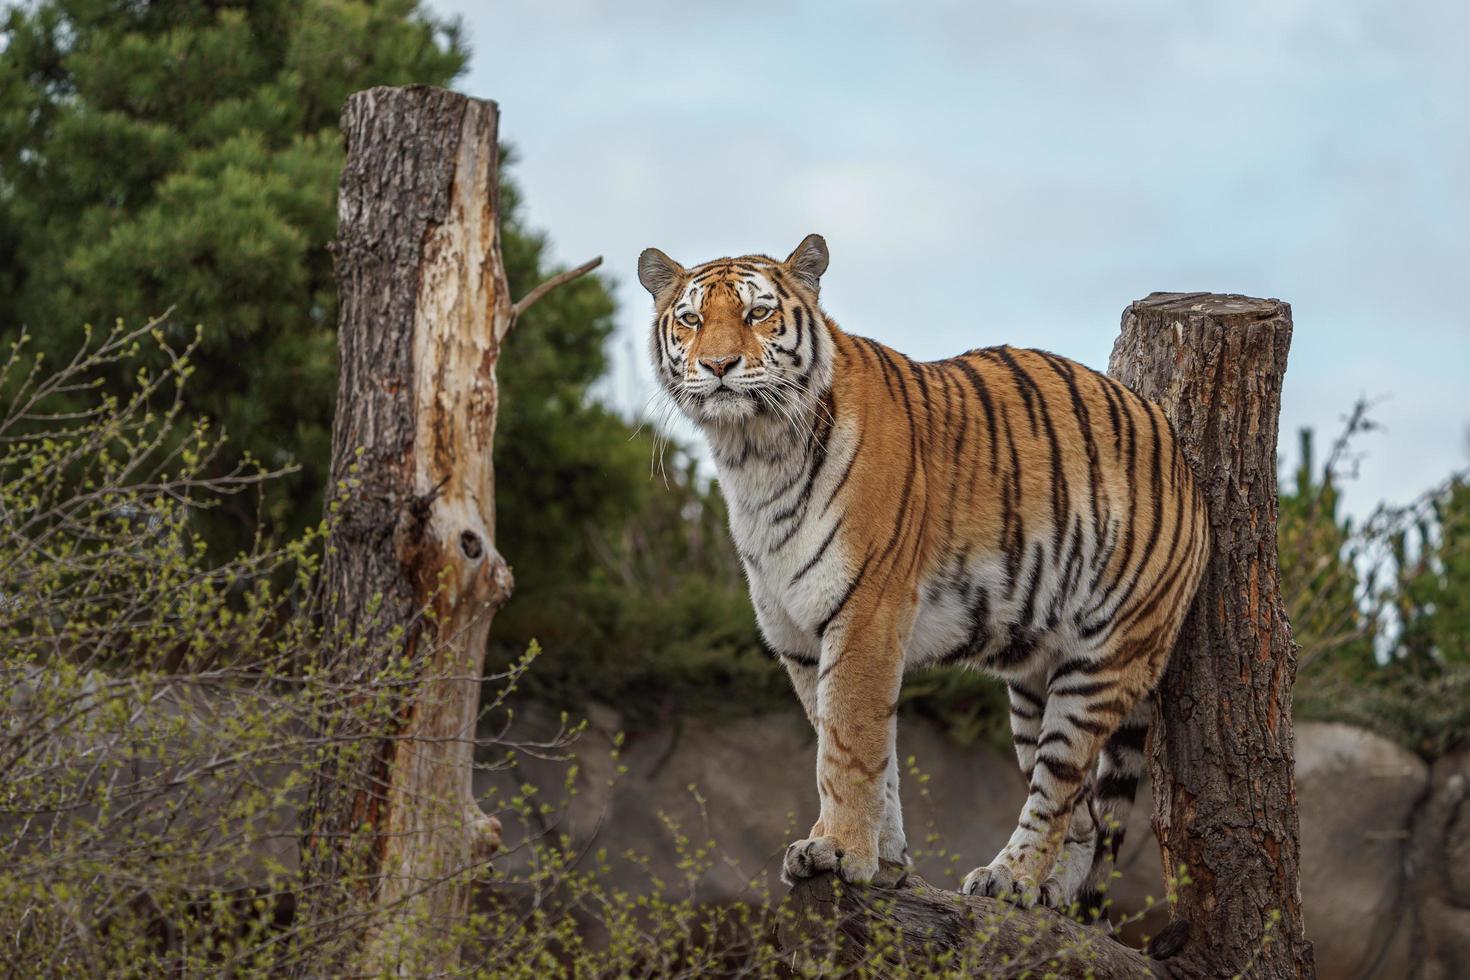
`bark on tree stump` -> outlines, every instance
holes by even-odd
[[[1157,293],[1129,306],[1110,363],[1110,375],[1164,407],[1208,502],[1214,553],[1159,690],[1149,744],[1155,818],[1167,876],[1188,880],[1170,895],[1173,919],[1189,923],[1188,959],[1231,973],[1253,962],[1251,975],[1265,978],[1313,976],[1311,947],[1304,935],[1299,888],[1299,845],[1291,707],[1297,655],[1281,597],[1277,561],[1277,442],[1281,389],[1292,332],[1291,312],[1287,303],[1230,295]]]
[[[549,288],[595,267],[597,260],[545,283],[516,305],[509,299],[498,234],[496,104],[424,86],[364,90],[348,99],[341,122],[348,152],[340,186],[338,235],[333,250],[341,293],[339,386],[327,507],[333,518],[322,575],[325,619],[321,669],[354,694],[352,704],[325,706],[321,725],[336,747],[321,764],[307,815],[305,858],[316,915],[347,922],[340,947],[344,968],[358,974],[430,974],[454,968],[459,951],[450,933],[467,915],[471,879],[500,844],[500,824],[473,799],[471,781],[485,643],[493,613],[512,591],[510,570],[495,546],[493,447],[498,397],[495,369],[501,346],[519,314]]]
[[[990,899],[957,896],[913,879],[897,890],[846,887],[836,896],[830,876],[798,884],[787,899],[797,916],[837,917],[848,961],[878,958],[871,922],[875,913],[883,924],[901,926],[901,945],[915,957],[934,947],[978,951],[987,967],[1009,976],[1024,955],[1033,966],[1065,975],[1122,976],[1306,978],[1314,976],[1311,945],[1304,937],[1298,881],[1298,831],[1291,707],[1296,655],[1279,590],[1276,545],[1276,447],[1281,388],[1292,330],[1288,304],[1225,294],[1155,294],[1126,309],[1109,374],[1164,408],[1208,501],[1214,544],[1207,571],[1159,690],[1150,744],[1155,825],[1170,880],[1171,925],[1143,954],[1046,910],[1019,912]],[[797,925],[786,926],[780,940],[789,951],[820,937]]]

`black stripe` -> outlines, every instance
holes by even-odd
[[[1018,508],[1021,494],[1021,473],[1018,452],[1011,429],[1007,409],[1002,405],[1002,418],[1005,424],[1011,464],[1011,471],[1002,478],[1001,498],[1002,513],[1000,549],[1005,556],[1007,581],[1006,598],[1012,598],[1018,585],[1024,548],[1022,521]]]
[[[1138,507],[1137,480],[1137,434],[1135,420],[1130,405],[1143,403],[1134,394],[1109,378],[1103,377],[1108,389],[1113,391],[1122,410],[1126,439],[1125,468],[1128,495],[1127,514],[1128,522],[1122,545],[1122,553],[1115,572],[1106,588],[1102,590],[1093,609],[1103,608],[1124,579],[1132,563],[1136,534]],[[1096,634],[1107,623],[1103,622],[1093,627],[1083,627],[1082,636],[1087,639]],[[1107,558],[1113,558],[1111,551]]]
[[[1018,389],[1022,392],[1028,411],[1031,416],[1033,435],[1036,430],[1036,421],[1039,416],[1046,435],[1051,453],[1053,520],[1053,555],[1059,555],[1062,550],[1063,537],[1066,531],[1066,515],[1070,508],[1070,489],[1062,470],[1061,452],[1055,428],[1044,394],[1031,375],[1015,359],[1007,347],[992,349],[1010,369],[1015,376]],[[1032,397],[1036,408],[1032,409]]]
[[[1033,435],[1037,434],[1038,420],[1036,408],[1033,402],[1034,395],[1032,389],[1036,386],[1033,378],[1020,367],[1006,346],[996,348],[987,348],[977,352],[983,356],[996,360],[1010,370],[1028,416]]]
[[[919,404],[926,409],[925,418],[926,424],[918,430],[921,452],[928,446],[929,422],[932,418],[932,408],[929,389],[924,374],[925,365],[909,358],[910,371],[919,389]],[[913,423],[913,417],[911,412],[910,417],[911,426]],[[907,399],[907,391],[905,385],[905,396]]]
[[[1177,494],[1171,494],[1177,506],[1172,522],[1173,530],[1169,546],[1162,563],[1167,572],[1156,582],[1149,596],[1140,598],[1137,605],[1122,613],[1116,612],[1129,600],[1127,594],[1117,605],[1113,618],[1114,628],[1129,625],[1144,617],[1173,593],[1173,587],[1184,567],[1184,561],[1176,563],[1175,558],[1182,537],[1186,529],[1184,522],[1184,499]],[[1190,508],[1188,531],[1193,533],[1196,513],[1194,509]],[[1160,499],[1155,503],[1161,517],[1165,500],[1160,487]],[[1178,457],[1177,447],[1173,457]]]
[[[1102,487],[1099,453],[1093,434],[1090,410],[1082,397],[1075,378],[1075,372],[1070,363],[1050,353],[1042,352],[1042,356],[1064,382],[1068,390],[1075,418],[1082,436],[1088,462],[1090,490],[1090,508],[1093,524],[1094,541],[1100,540],[1102,533],[1102,520],[1099,503]]]
[[[990,469],[992,474],[997,473],[999,457],[996,416],[990,393],[980,373],[965,360],[957,359],[952,363],[966,376],[981,402],[985,414],[989,437]]]
[[[1106,734],[1109,726],[1095,720],[1083,718],[1069,714],[1065,717],[1069,723],[1079,730],[1087,733],[1096,737]]]
[[[1129,707],[1119,698],[1112,698],[1107,700],[1089,703],[1083,706],[1083,710],[1091,714],[1109,714],[1122,719],[1127,713]]]
[[[1044,708],[1045,703],[1042,697],[1026,689],[1014,684],[1007,684],[1009,693],[1016,695],[1038,708]]]
[[[1046,627],[1051,630],[1059,624],[1063,607],[1067,599],[1075,597],[1079,591],[1077,587],[1080,580],[1083,566],[1082,553],[1083,546],[1080,513],[1073,519],[1072,540],[1059,581],[1050,604]]]
[[[1030,631],[1038,624],[1034,622],[1035,607],[1041,579],[1041,571],[1043,563],[1043,547],[1040,542],[1036,542],[1029,553],[1035,558],[1030,563],[1030,572],[1028,576],[1025,596],[1018,622],[1023,629]]]
[[[1038,755],[1036,759],[1037,765],[1046,768],[1058,782],[1067,783],[1076,783],[1082,780],[1082,769],[1074,763],[1044,755]]]
[[[987,664],[994,669],[1002,671],[1018,667],[1030,659],[1036,649],[1036,635],[1030,631],[1011,626],[1007,643],[987,659]]]
[[[809,460],[805,483],[797,497],[790,506],[772,518],[773,525],[796,518],[783,537],[768,550],[773,554],[782,549],[791,540],[804,524],[814,485],[828,457],[828,448],[833,428],[830,413],[819,414],[814,432],[815,443],[809,451]]]
[[[976,596],[969,608],[969,627],[966,638],[954,648],[936,660],[938,665],[948,665],[971,657],[978,653],[988,641],[989,633],[990,608],[989,595],[986,589],[982,587],[976,589]]]
[[[1118,684],[1114,681],[1099,681],[1052,688],[1047,689],[1049,697],[1081,696],[1085,697],[1104,692],[1116,688]]]
[[[1113,799],[1132,799],[1136,794],[1139,783],[1139,776],[1130,774],[1118,774],[1110,773],[1103,776],[1098,782],[1095,788],[1094,795],[1098,800]]]
[[[871,553],[865,559],[857,574],[849,583],[840,599],[826,617],[821,621],[816,630],[816,635],[819,640],[823,638],[831,623],[847,604],[865,575],[871,559]]]
[[[842,476],[838,480],[830,494],[820,513],[824,515],[836,499],[838,494],[848,481],[860,456],[864,439],[864,433],[860,430],[857,442]],[[833,414],[835,418],[835,403]]]
[[[1106,663],[1092,657],[1076,657],[1067,659],[1054,668],[1048,681],[1049,686],[1065,675],[1073,673],[1091,674],[1097,672],[1105,667]]]
[[[842,523],[842,517],[833,523],[832,529],[812,556],[793,576],[788,585],[793,586],[816,565],[829,547]]]
[[[1144,749],[1149,728],[1148,724],[1125,724],[1117,729],[1108,739],[1108,745],[1112,747],[1125,748],[1140,751]]]
[[[886,356],[880,344],[868,338],[857,337],[853,338],[866,344],[878,362],[886,389],[891,396],[895,396],[894,383],[889,371],[896,371],[896,367],[892,365],[891,359]]]
[[[1107,379],[1099,375],[1099,385],[1108,406],[1109,418],[1114,435],[1114,458],[1120,458],[1122,454],[1122,425],[1121,410],[1111,385],[1106,383]]]
[[[1153,552],[1162,528],[1162,469],[1160,437],[1156,418],[1147,403],[1143,403],[1144,412],[1149,419],[1152,439],[1151,467],[1151,481],[1154,503],[1150,532],[1142,550],[1143,561]],[[1084,627],[1080,632],[1085,639],[1106,630],[1110,631],[1118,624],[1115,615],[1103,615],[1099,621]],[[1114,614],[1126,604],[1136,590],[1141,579],[1142,563],[1141,559],[1139,572],[1134,574],[1123,593],[1116,601],[1111,603]],[[1108,601],[1106,594],[1089,612],[1089,618],[1099,615]]]

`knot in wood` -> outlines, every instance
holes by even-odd
[[[483,547],[479,536],[474,531],[466,530],[460,534],[460,548],[464,555],[471,560],[477,560],[483,556]]]

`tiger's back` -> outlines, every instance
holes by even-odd
[[[965,663],[996,673],[1009,684],[1016,752],[1031,789],[1015,834],[996,859],[967,878],[967,890],[1060,904],[1079,895],[1097,854],[1115,850],[1119,838],[1106,827],[1137,785],[1148,702],[1202,573],[1209,543],[1204,503],[1161,410],[1105,376],[1050,353],[996,346],[930,364],[912,361],[880,343],[843,333],[816,304],[816,283],[826,258],[805,253],[811,239],[783,264],[757,256],[700,265],[663,290],[653,349],[671,393],[720,369],[708,412],[692,411],[710,441],[762,630],[783,660],[818,735],[818,781],[823,811],[811,836],[789,850],[785,869],[792,878],[842,864],[854,879],[904,854],[892,719],[902,672],[920,665]],[[673,326],[681,304],[700,313],[687,334]],[[748,383],[726,380],[733,364]]]
[[[863,515],[859,535],[871,540],[877,527],[914,524],[915,534],[895,538],[892,559],[906,573],[913,566],[920,586],[913,634],[905,652],[909,664],[970,662],[1008,678],[1027,677],[1048,652],[1101,648],[1116,634],[1167,630],[1170,618],[1156,615],[1191,597],[1208,544],[1203,502],[1160,409],[1103,375],[1047,352],[992,347],[936,363],[916,363],[872,341],[849,336],[838,343],[853,361],[837,372],[834,414],[859,432],[888,427],[887,445],[906,448],[887,461],[875,454],[857,457],[840,497]],[[1112,651],[1109,670],[1155,673],[1158,664],[1129,664],[1146,643]]]

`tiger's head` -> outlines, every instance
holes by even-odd
[[[743,423],[761,416],[792,419],[796,408],[815,402],[830,381],[832,343],[818,301],[820,278],[829,264],[825,240],[815,234],[807,236],[784,262],[760,254],[718,259],[687,269],[656,248],[643,250],[638,261],[639,280],[654,298],[655,311],[650,350],[659,382],[685,414],[699,424]]]

